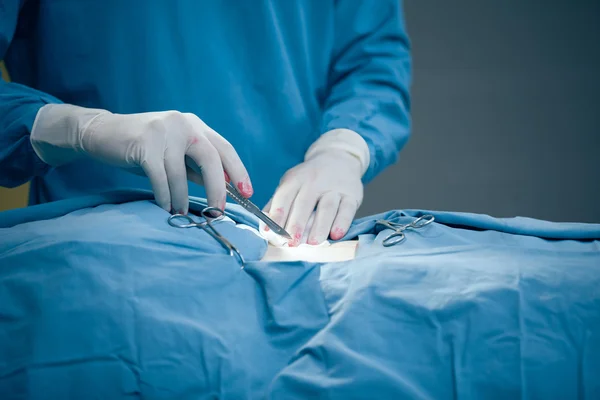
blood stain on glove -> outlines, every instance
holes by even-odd
[[[250,182],[249,176],[245,178],[245,179],[237,184],[238,189],[243,196],[246,197],[251,197],[253,193],[253,188]]]
[[[344,230],[338,227],[336,227],[332,229],[331,234],[331,239],[336,240],[340,240],[345,234]]]
[[[226,182],[230,183],[228,182],[230,182],[230,178],[227,172],[225,171],[224,170],[224,174]]]
[[[303,235],[303,228],[298,225],[296,225],[292,227],[292,234],[293,238],[289,245],[292,247],[299,245]]]

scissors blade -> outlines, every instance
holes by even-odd
[[[238,190],[233,187],[230,183],[226,182],[226,188],[229,195],[239,204],[245,209],[254,215],[262,221],[274,232],[279,235],[291,240],[293,238],[285,230],[270,218],[264,213],[252,202],[241,195]]]

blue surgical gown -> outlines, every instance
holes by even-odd
[[[409,136],[409,90],[411,62],[401,3],[397,0],[218,0],[143,1],[99,0],[0,0],[0,58],[4,58],[13,83],[0,82],[0,185],[11,187],[32,180],[30,202],[35,204],[118,188],[150,189],[149,180],[87,158],[56,168],[49,168],[35,154],[30,144],[29,135],[37,112],[44,104],[61,102],[125,113],[175,110],[194,113],[233,144],[249,172],[255,189],[254,200],[261,206],[267,202],[285,171],[302,161],[305,151],[320,135],[334,128],[351,128],[364,138],[370,149],[370,164],[363,181],[367,182],[384,168],[394,162]],[[190,184],[190,195],[204,197],[201,187]]]

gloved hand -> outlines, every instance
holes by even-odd
[[[106,110],[85,108],[63,104],[50,104],[42,107],[37,114],[30,138],[33,148],[41,160],[52,166],[65,164],[82,156],[89,156],[95,159],[149,177],[158,205],[168,211],[187,213],[189,204],[187,179],[205,186],[209,206],[224,208],[226,199],[225,180],[227,174],[245,197],[250,197],[253,191],[248,174],[232,145],[193,114],[181,113],[174,111],[133,114],[114,114]]]
[[[298,246],[304,237],[308,244],[317,245],[328,239],[339,240],[346,234],[363,199],[363,187],[362,178],[369,163],[369,152],[367,144],[357,133],[343,129],[339,129],[325,134],[310,148],[305,157],[305,161],[291,169],[284,175],[273,197],[264,209],[276,223],[284,227],[292,237],[289,246]],[[272,237],[267,226],[261,223],[260,230],[268,237]],[[316,212],[313,220],[309,222],[316,205]],[[272,244],[277,244],[278,239],[273,237]]]

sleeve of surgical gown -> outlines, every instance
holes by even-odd
[[[33,123],[39,109],[45,104],[60,102],[55,97],[20,84],[7,82],[0,78],[0,186],[9,187],[15,187],[27,182],[33,177],[42,174],[47,170],[48,166],[39,159],[31,146],[29,137]],[[15,36],[19,14],[23,0],[0,0],[0,60],[4,58],[11,43],[20,39]]]
[[[400,151],[406,143],[410,134],[410,122],[409,115],[410,107],[409,86],[411,75],[411,59],[409,49],[409,42],[405,28],[402,4],[401,0],[337,0],[334,25],[335,33],[335,41],[329,75],[329,93],[325,103],[321,132],[326,132],[332,129],[343,128],[351,129],[361,135],[369,146],[370,154],[370,164],[363,179],[366,183],[372,179],[387,166],[396,162]]]

